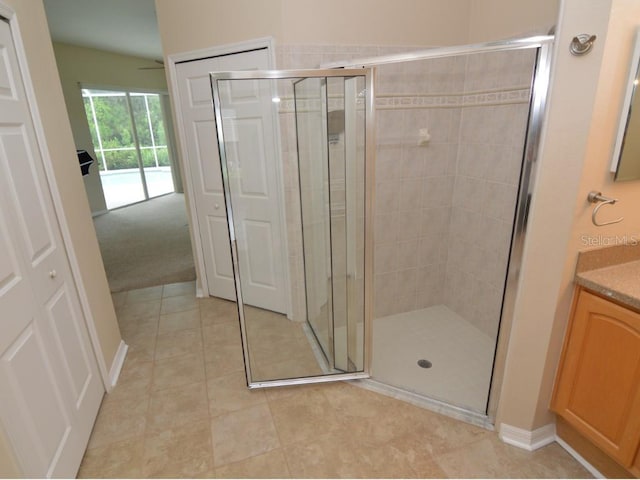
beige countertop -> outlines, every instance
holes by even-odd
[[[635,309],[640,310],[640,260],[635,260],[579,272],[576,275],[575,279],[577,284],[602,295],[606,296]]]

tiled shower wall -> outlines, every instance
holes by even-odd
[[[292,295],[293,315],[294,320],[303,321],[306,317],[306,310],[304,284],[304,266],[300,217],[300,194],[298,178],[298,165],[294,110],[292,106],[283,102],[279,113],[284,167],[283,172],[285,188],[289,251],[289,270],[292,287]],[[322,64],[330,62],[382,55],[404,51],[412,48],[388,47],[377,47],[318,45],[284,45],[276,47],[276,68],[284,69],[316,68]],[[358,237],[363,237],[363,232],[358,228]],[[358,191],[358,199],[362,196],[363,192]],[[363,279],[358,279],[359,286]]]
[[[459,57],[380,66],[378,70],[376,98],[377,134],[375,225],[375,316],[379,317],[423,308],[442,303],[447,259],[447,240],[455,180],[458,131],[460,122],[460,109],[445,104],[447,97],[462,88],[464,79],[464,64]],[[420,145],[423,128],[430,137],[426,143]]]
[[[469,321],[493,339],[497,337],[517,196],[529,108],[528,103],[535,59],[533,49],[470,55],[467,59],[463,100],[466,105],[462,108],[457,163],[457,169],[448,242],[447,264],[443,303]]]
[[[376,87],[377,141],[375,222],[375,317],[381,317],[444,303],[493,338],[497,330],[519,175],[528,109],[529,88],[534,61],[534,51],[516,51],[427,60],[378,67]],[[293,287],[294,319],[305,319],[302,247],[299,237],[299,196],[295,148],[295,125],[292,113],[281,113],[284,151],[290,252],[290,270]],[[277,68],[314,68],[322,63],[410,51],[412,47],[288,46],[277,47]],[[420,129],[427,129],[430,140],[420,146]]]

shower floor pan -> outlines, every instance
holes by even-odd
[[[389,316],[374,320],[372,374],[374,380],[425,396],[481,414],[485,413],[492,369],[495,341],[443,304],[428,308]],[[417,364],[422,359],[431,363],[431,367],[425,369]]]

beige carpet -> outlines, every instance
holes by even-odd
[[[111,291],[116,292],[152,286],[193,280],[196,278],[183,194],[171,194],[131,206],[111,211],[94,219],[98,239]]]

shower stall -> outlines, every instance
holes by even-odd
[[[346,60],[323,69],[213,73],[211,77],[219,147],[222,172],[248,387],[261,387],[334,380],[358,379],[363,386],[435,408],[480,424],[490,425],[495,413],[514,301],[549,72],[551,37],[536,37],[477,45],[440,48],[372,58]],[[267,300],[251,296],[252,283],[267,286],[274,266],[268,262],[270,248],[274,248],[269,226],[257,212],[268,207],[268,198],[279,195],[284,199],[288,262],[290,304],[287,312],[270,311]],[[262,150],[275,151],[282,166],[281,191],[270,193],[259,179],[271,171]]]

